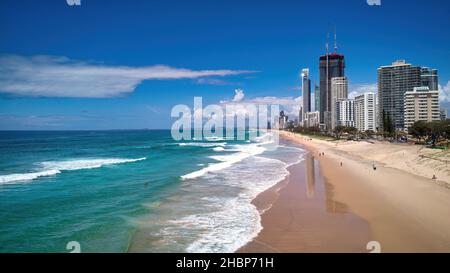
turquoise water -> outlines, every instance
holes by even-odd
[[[0,252],[68,252],[65,245],[72,240],[80,243],[82,252],[124,252],[128,251],[149,252],[232,252],[249,240],[260,230],[259,215],[250,202],[258,194],[286,176],[286,166],[302,157],[302,150],[283,147],[268,152],[263,142],[237,141],[218,139],[211,142],[202,141],[178,143],[173,141],[169,131],[72,131],[68,132],[0,132]],[[232,240],[227,237],[234,233],[238,236]],[[233,216],[232,211],[239,213]]]

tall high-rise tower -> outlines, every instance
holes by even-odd
[[[320,120],[321,124],[325,124],[327,129],[331,129],[331,108],[332,104],[331,97],[331,79],[339,77],[345,77],[345,56],[337,53],[336,34],[335,36],[335,49],[334,53],[329,53],[328,46],[328,40],[326,47],[326,54],[321,56],[320,57],[319,69],[320,75],[320,109],[315,109],[320,112]]]
[[[404,61],[397,61],[389,66],[383,66],[378,69],[378,86],[379,108],[378,116],[380,129],[385,131],[402,130],[404,129],[404,105],[405,93],[413,91],[415,87],[419,87],[422,86],[421,67],[409,64]]]
[[[315,89],[314,93],[315,107],[314,111],[319,112],[320,110],[320,90],[318,85],[316,83],[315,85]]]
[[[303,106],[303,112],[306,113],[311,112],[311,81],[309,78],[309,70],[310,69],[306,68],[304,69],[303,69],[301,74],[302,82],[302,86]]]

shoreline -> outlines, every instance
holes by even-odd
[[[290,175],[274,187],[264,192],[252,201],[261,212],[262,204],[270,208],[260,215],[263,229],[258,236],[241,248],[238,252],[250,253],[267,252],[287,252],[291,253],[304,252],[369,252],[366,247],[371,240],[381,243],[381,252],[450,252],[450,219],[445,215],[450,215],[450,190],[422,176],[409,173],[383,163],[365,158],[358,153],[358,147],[346,147],[342,150],[324,141],[281,131],[281,139],[303,146],[309,153],[304,162],[290,167]],[[315,194],[311,197],[311,184],[314,184]],[[445,180],[445,173],[440,172],[440,176]],[[373,170],[374,161],[376,166],[377,170]],[[319,157],[319,152],[326,155]]]

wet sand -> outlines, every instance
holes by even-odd
[[[323,145],[314,144],[300,137],[283,134],[283,138],[305,146],[311,153],[302,163],[289,168],[290,176],[278,185],[257,197],[253,203],[261,210],[267,209],[262,216],[263,229],[255,239],[242,248],[239,252],[288,252],[292,253],[305,252],[370,252],[365,248],[369,241],[378,241],[381,245],[381,252],[450,252],[450,190],[435,183],[429,179],[377,164],[377,170],[373,170],[373,163]],[[319,157],[319,152],[326,155]]]
[[[240,250],[240,252],[360,252],[365,250],[366,242],[370,241],[371,232],[368,223],[356,215],[349,212],[346,205],[333,199],[333,186],[325,181],[320,172],[317,160],[309,154],[304,162],[290,167],[290,176],[280,184],[254,199],[254,203],[258,208],[272,204],[271,208],[264,213],[262,219],[263,230],[255,240]]]

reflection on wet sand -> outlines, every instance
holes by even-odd
[[[310,154],[308,153],[305,159],[306,169],[306,178],[307,184],[306,182],[307,188],[307,195],[310,199],[315,197],[315,161],[314,157]]]
[[[316,163],[315,157],[312,154],[308,153],[305,158],[305,162],[306,174],[305,178],[306,182],[306,193],[308,198],[311,199],[316,198],[315,194],[316,188],[315,190],[316,176],[324,187],[325,196],[324,196],[326,207],[327,212],[336,213],[348,213],[348,207],[344,204],[335,200],[334,199],[334,189],[333,185],[329,183],[324,179],[320,172],[320,168],[318,162]],[[317,187],[321,187],[320,183]],[[318,198],[321,199],[320,195]]]
[[[327,182],[321,173],[320,165],[310,153],[306,157],[304,162],[290,167],[290,176],[280,184],[285,186],[278,191],[278,197],[275,201],[271,199],[272,207],[262,217],[263,230],[255,239],[240,250],[240,252],[367,252],[366,247],[372,236],[369,224],[364,220],[349,211],[346,205],[335,200],[333,186]],[[262,194],[255,204],[264,203]]]

